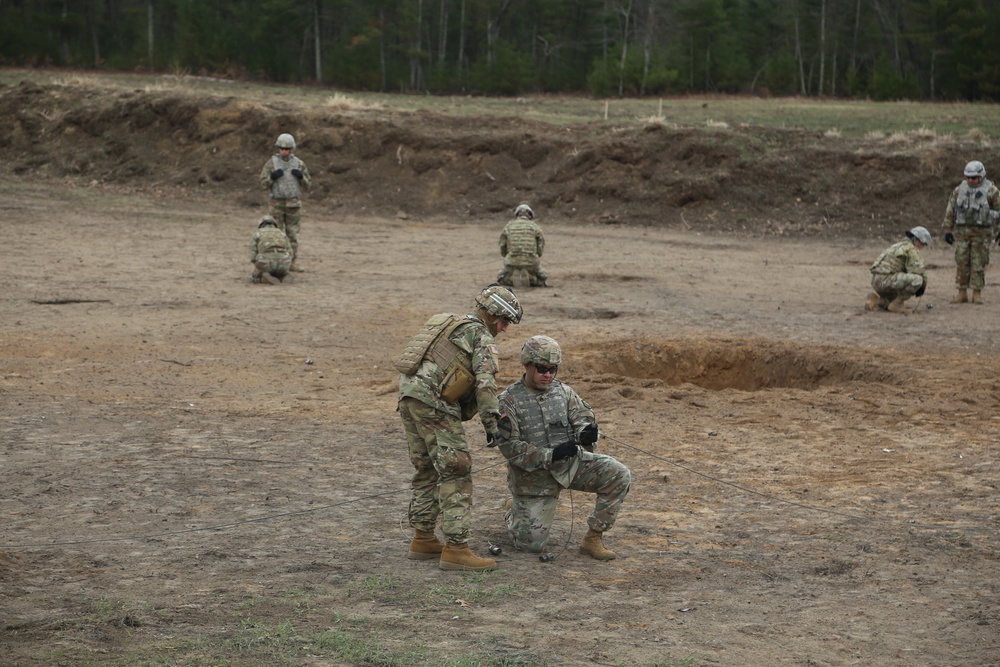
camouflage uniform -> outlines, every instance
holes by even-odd
[[[552,462],[552,449],[560,443],[579,440],[579,434],[587,425],[595,423],[595,416],[589,405],[568,386],[555,379],[543,392],[530,389],[522,378],[501,393],[500,403],[503,414],[499,424],[499,448],[508,462],[508,486],[514,500],[504,519],[516,548],[531,552],[539,552],[545,547],[562,488],[597,494],[595,507],[586,521],[591,529],[602,533],[612,528],[630,487],[631,473],[627,467],[610,456],[594,453],[596,445],[583,446],[577,456]]]
[[[259,228],[249,243],[250,261],[254,264],[255,269],[252,275],[253,282],[259,282],[262,273],[266,272],[280,279],[284,278],[288,274],[292,260],[290,250],[289,240],[282,230],[272,225]]]
[[[399,380],[399,409],[407,438],[410,459],[415,469],[411,484],[412,492],[409,508],[409,520],[412,528],[433,533],[439,513],[442,519],[442,531],[450,544],[465,544],[470,537],[472,496],[471,455],[464,437],[462,423],[478,413],[487,433],[496,432],[499,409],[495,376],[498,371],[498,351],[494,338],[483,319],[477,314],[468,314],[447,338],[464,354],[475,379],[475,385],[459,400],[449,404],[440,393],[447,370],[439,365],[428,352],[413,375],[401,374]]]
[[[504,266],[497,274],[497,283],[512,286],[512,277],[515,271],[522,268],[527,269],[531,286],[545,286],[548,275],[540,266],[540,258],[543,254],[545,243],[544,235],[539,225],[532,220],[523,218],[517,218],[507,223],[501,234],[499,244],[501,253],[504,257]]]
[[[956,271],[956,285],[960,290],[969,288],[980,292],[985,284],[984,272],[990,258],[990,244],[995,234],[995,228],[1000,216],[1000,190],[990,181],[984,178],[977,187],[971,187],[964,181],[952,191],[946,210],[944,221],[944,232],[954,232]]]
[[[881,253],[870,269],[872,275],[871,284],[875,292],[884,299],[891,301],[900,295],[904,300],[913,296],[926,281],[924,262],[912,240],[908,239],[891,246]]]
[[[311,177],[305,163],[296,156],[290,154],[288,160],[284,160],[280,153],[276,153],[263,165],[260,175],[260,183],[270,194],[270,213],[280,227],[287,235],[291,245],[291,256],[293,261],[297,258],[298,241],[301,224],[300,210],[301,206],[301,188],[311,186]],[[271,178],[272,171],[282,170],[282,175],[276,179]],[[292,174],[293,169],[301,171],[301,180]]]

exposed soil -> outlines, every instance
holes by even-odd
[[[0,663],[8,665],[351,665],[442,664],[468,654],[492,665],[773,665],[1000,665],[1000,529],[998,280],[991,268],[983,306],[951,305],[953,261],[944,243],[927,250],[930,287],[911,317],[863,312],[870,264],[892,236],[919,222],[936,232],[953,174],[969,157],[970,145],[884,145],[746,128],[718,132],[660,127],[554,130],[513,119],[459,119],[378,111],[348,114],[134,91],[99,91],[27,83],[0,91],[6,277],[0,322],[0,597]],[[516,354],[526,337],[544,332],[562,342],[567,358],[559,375],[594,406],[605,436],[599,447],[629,465],[635,481],[618,524],[605,541],[621,558],[602,564],[576,553],[592,497],[564,494],[547,564],[513,549],[502,526],[505,469],[475,420],[467,424],[476,470],[473,550],[501,546],[497,572],[468,576],[406,559],[408,465],[391,362],[422,322],[435,311],[463,312],[500,266],[497,238],[514,203],[530,200],[546,233],[550,288],[522,291],[525,319],[499,340],[504,384],[517,378]],[[251,285],[246,247],[266,202],[255,181],[275,135],[294,132],[317,185],[305,200],[300,272],[281,286]],[[350,654],[343,647],[353,639],[375,652]],[[991,147],[975,154],[989,166],[1000,162]]]

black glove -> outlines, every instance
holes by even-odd
[[[920,297],[924,294],[926,286],[926,281],[916,290],[915,295],[916,297]]]
[[[558,445],[552,450],[552,461],[554,462],[575,456],[578,454],[578,447],[576,443],[568,441]]]
[[[303,175],[302,171],[298,169],[292,169],[291,174],[296,178],[300,180],[302,179]]]
[[[282,176],[284,172],[283,173],[283,169],[278,169],[273,171],[272,171],[270,175],[271,180],[276,180]]]
[[[586,446],[595,444],[599,438],[599,431],[596,423],[592,423],[583,428],[580,433],[579,438],[580,444]]]
[[[949,232],[946,232],[944,236],[945,240],[945,242],[949,245],[953,245],[955,240],[954,237],[953,233]],[[1000,236],[997,237],[1000,238]]]
[[[995,241],[999,246],[1000,244],[1000,233],[999,232],[996,238]]]
[[[486,435],[487,447],[493,447],[497,446],[500,436],[498,431],[493,432],[487,432]]]

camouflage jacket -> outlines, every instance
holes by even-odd
[[[991,181],[984,179],[976,188],[971,187],[964,181],[953,190],[946,209],[944,223],[945,232],[953,231],[955,226],[982,227],[992,228],[1000,219],[1000,190]]]
[[[283,160],[280,153],[274,155],[263,165],[260,175],[260,182],[263,187],[268,190],[271,198],[285,200],[286,204],[293,207],[300,206],[301,188],[311,186],[311,177],[304,162],[294,155],[290,155],[288,160]],[[271,180],[271,173],[279,168],[283,171],[282,176],[275,180]],[[301,182],[291,172],[296,169],[300,170],[302,174]]]
[[[870,268],[872,274],[892,275],[898,273],[908,273],[921,275],[925,274],[924,262],[919,252],[911,240],[907,239],[891,246],[884,251],[880,255]]]
[[[501,233],[499,242],[501,254],[508,259],[523,257],[529,257],[534,258],[543,256],[545,242],[544,235],[540,227],[533,221],[521,218],[510,221]]]
[[[589,424],[595,423],[594,410],[572,389],[555,378],[544,391],[533,390],[526,385],[523,378],[512,384],[500,395],[501,417],[499,424],[499,449],[508,462],[508,486],[513,494],[531,496],[545,496],[558,495],[560,488],[568,486],[576,474],[582,460],[588,459],[597,445],[588,446],[576,456],[556,462],[552,462],[552,449],[558,445],[568,441],[578,442],[580,431]]]
[[[399,398],[412,397],[438,410],[463,419],[463,403],[469,405],[474,402],[481,420],[487,432],[495,432],[500,411],[497,396],[496,375],[498,371],[498,351],[495,340],[483,320],[476,314],[465,315],[467,322],[458,325],[448,338],[469,356],[476,383],[469,396],[451,405],[441,398],[440,389],[446,369],[442,368],[431,358],[425,357],[417,371],[412,375],[399,375]]]
[[[283,258],[290,255],[290,244],[285,232],[276,227],[266,226],[257,231],[251,240],[249,248],[250,252],[250,261],[255,262],[259,256],[266,260]]]

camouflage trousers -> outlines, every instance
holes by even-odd
[[[289,240],[291,248],[291,256],[293,262],[297,257],[298,239],[301,226],[300,206],[290,207],[285,204],[285,200],[279,199],[270,199],[270,213],[275,220],[279,228],[284,231]]]
[[[545,286],[549,276],[540,266],[540,262],[536,257],[533,262],[518,265],[510,264],[505,264],[502,269],[498,272],[496,282],[502,285],[513,286],[513,274],[522,268],[528,270],[530,285],[536,287]]]
[[[974,290],[982,290],[985,284],[985,268],[989,264],[990,252],[990,244],[993,238],[992,227],[969,227],[957,226],[954,233],[955,239],[956,286],[961,289],[970,288]]]
[[[592,460],[582,462],[568,489],[597,494],[595,505],[587,520],[588,527],[599,532],[609,531],[614,525],[625,497],[630,490],[631,472],[626,466],[610,456],[595,453]],[[535,553],[542,551],[547,541],[560,497],[556,495],[538,496],[513,495],[512,505],[505,515],[505,522],[510,536],[516,548]]]
[[[473,488],[471,474],[472,464],[460,419],[435,409],[413,398],[405,397],[399,401],[399,411],[404,425],[410,459],[415,471],[411,481],[411,496],[408,513],[410,525],[416,530],[433,532],[440,515],[442,531],[449,543],[464,544],[469,540],[471,529],[471,512]]]
[[[259,254],[254,263],[255,269],[252,274],[252,278],[259,278],[262,273],[266,272],[280,279],[284,278],[290,270],[291,260],[290,256],[286,255],[279,257],[273,257],[269,258]]]
[[[925,278],[918,274],[901,272],[893,274],[873,274],[871,280],[872,289],[880,296],[890,301],[901,295],[904,300],[914,296],[916,292],[924,282]]]

